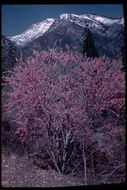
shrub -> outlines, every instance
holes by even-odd
[[[102,58],[95,58],[95,59],[84,57],[80,54],[75,54],[70,51],[66,53],[53,51],[47,52],[44,51],[39,53],[34,52],[33,57],[31,57],[25,61],[20,60],[19,65],[14,68],[10,73],[10,76],[3,77],[4,84],[4,88],[10,87],[10,91],[3,90],[4,101],[3,102],[3,111],[4,117],[9,118],[18,126],[16,132],[22,142],[25,143],[32,144],[32,153],[39,153],[44,157],[47,153],[51,160],[51,164],[59,173],[73,173],[83,162],[84,168],[85,184],[86,182],[87,167],[91,152],[96,151],[99,147],[102,152],[103,148],[98,146],[95,136],[95,131],[103,129],[104,125],[109,122],[109,118],[104,120],[103,113],[109,113],[115,117],[115,121],[111,121],[112,132],[114,128],[114,124],[119,125],[119,121],[124,119],[125,95],[125,86],[124,73],[119,70],[116,72],[110,72],[110,66],[116,63],[115,59],[111,64],[110,60]]]

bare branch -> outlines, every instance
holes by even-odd
[[[53,161],[56,168],[59,173],[61,174],[60,170],[57,163],[55,156],[52,150],[51,152]]]
[[[115,167],[113,171],[108,174],[104,175],[104,177],[108,177],[113,174],[116,170],[122,167],[125,167],[125,164],[121,164],[121,165]]]
[[[87,178],[86,165],[86,157],[84,147],[84,141],[83,143],[83,153],[82,151],[83,156],[84,170],[84,184],[87,185]]]

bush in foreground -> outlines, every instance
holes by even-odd
[[[75,54],[70,51],[66,53],[60,52],[44,52],[34,53],[33,57],[29,58],[25,62],[20,59],[19,65],[10,72],[8,76],[3,77],[4,84],[3,85],[5,89],[9,88],[11,90],[3,90],[3,114],[5,118],[9,118],[17,128],[16,133],[21,141],[21,142],[29,145],[31,154],[35,156],[35,161],[38,157],[41,163],[47,160],[51,167],[55,168],[59,173],[72,174],[79,170],[83,171],[85,185],[87,184],[88,172],[88,168],[91,168],[91,175],[96,179],[96,173],[99,173],[104,170],[108,162],[110,166],[111,158],[112,160],[117,153],[109,152],[108,145],[104,147],[97,136],[100,132],[108,129],[113,135],[115,131],[119,131],[124,123],[125,95],[125,86],[124,73],[119,70],[115,72],[110,72],[110,67],[118,61],[114,60],[111,64],[110,60],[102,58],[96,59],[88,58],[84,57],[80,54]],[[116,167],[121,164],[122,158],[116,158]],[[124,146],[124,139],[122,139],[118,142],[117,140],[115,146],[122,141]],[[107,163],[103,163],[105,159],[107,159]]]

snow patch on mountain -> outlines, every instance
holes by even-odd
[[[110,25],[116,23],[120,24],[119,23],[120,19],[112,19],[104,17],[98,16],[94,16],[94,18],[95,20],[100,22],[101,23],[106,25]]]
[[[43,35],[50,27],[54,21],[54,19],[50,18],[49,18],[45,20],[36,24],[34,24],[25,31],[24,32],[20,34],[9,38],[9,39],[17,44],[17,45],[24,46],[34,40]]]
[[[119,24],[124,25],[124,18],[121,18],[118,22]]]
[[[85,15],[81,15],[69,14],[65,13],[60,15],[60,19],[69,20],[71,22],[73,22],[83,27],[86,27],[86,24],[88,24],[90,28],[90,29],[94,30],[98,30],[98,32],[99,34],[99,31],[103,31],[104,29],[100,22],[97,21],[91,17],[86,14]]]
[[[60,19],[75,19],[75,18],[83,20],[81,19],[85,19],[93,21],[97,23],[101,23],[105,25],[110,25],[115,23],[119,24],[123,24],[124,22],[124,18],[118,19],[113,19],[102,16],[100,16],[89,14],[84,14],[80,15],[72,14],[64,13],[60,15]]]

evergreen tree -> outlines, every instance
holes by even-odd
[[[125,71],[125,47],[123,45],[122,50],[122,62],[123,64],[122,71]]]
[[[83,51],[83,55],[86,55],[88,57],[94,57],[92,58],[96,57],[99,57],[99,55],[94,43],[92,35],[89,28],[88,27],[87,25],[86,27],[83,34],[84,37],[83,42],[84,40]]]

